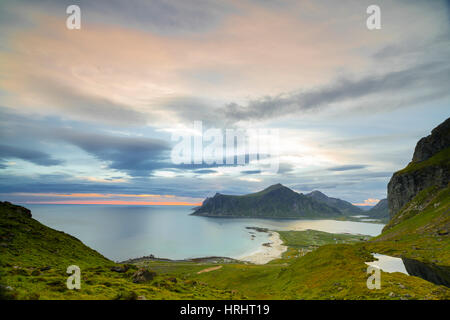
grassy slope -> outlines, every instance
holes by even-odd
[[[251,299],[398,299],[402,298],[417,299],[448,299],[450,296],[448,288],[434,285],[424,280],[399,273],[381,273],[381,290],[369,290],[366,285],[367,276],[366,271],[368,266],[363,262],[373,260],[367,250],[363,246],[341,244],[324,246],[299,258],[291,259],[290,263],[276,264],[270,264],[262,266],[226,265],[221,269],[210,273],[204,273],[193,276],[199,281],[240,294]]]
[[[422,191],[411,201],[403,207],[384,229],[382,234],[374,239],[370,246],[374,250],[380,253],[384,253],[395,256],[401,256],[446,266],[450,266],[450,238],[448,233],[450,226],[450,187],[439,189],[435,187],[431,187]]]
[[[67,234],[49,228],[16,209],[22,207],[11,207],[0,205],[0,298],[17,299],[132,299],[141,296],[157,299],[170,299],[191,298],[195,299],[224,297],[227,293],[204,285],[198,285],[189,280],[181,279],[174,284],[173,275],[158,275],[151,284],[136,284],[132,282],[132,275],[138,268],[132,264],[126,273],[111,272],[110,267],[117,265],[85,245],[77,239]],[[79,266],[81,270],[81,290],[67,290],[66,285],[67,276],[66,271],[67,267],[74,264]],[[201,269],[205,266],[192,264],[193,269]],[[51,266],[51,270],[39,270],[47,266]]]
[[[369,290],[366,286],[367,275],[365,261],[371,260],[371,243],[358,241],[354,236],[329,234],[317,231],[281,232],[282,236],[290,247],[291,252],[296,252],[299,247],[315,247],[321,245],[318,249],[299,257],[293,253],[266,265],[232,264],[223,264],[221,269],[200,274],[196,272],[217,264],[207,263],[150,261],[131,266],[130,270],[125,273],[110,272],[110,267],[116,265],[71,236],[48,228],[33,219],[14,215],[2,209],[0,213],[0,226],[2,243],[7,243],[7,247],[0,246],[1,261],[0,269],[3,285],[12,287],[13,291],[3,289],[3,297],[21,299],[134,299],[141,295],[149,299],[398,299],[402,298],[417,299],[449,299],[449,289],[432,284],[419,278],[407,276],[400,273],[382,273],[382,290]],[[80,265],[82,274],[82,290],[68,290],[65,285],[67,277],[65,270],[69,264]],[[140,267],[148,268],[157,272],[156,278],[148,283],[136,284],[132,282],[132,274]],[[354,244],[326,244],[335,242],[338,237],[340,241],[357,242]],[[46,271],[37,271],[48,264],[53,268]]]

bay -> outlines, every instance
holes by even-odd
[[[24,205],[31,210],[34,218],[47,226],[70,234],[76,237],[111,260],[118,261],[145,256],[152,254],[157,257],[173,259],[181,259],[211,256],[222,256],[235,258],[248,255],[258,250],[264,242],[268,242],[268,234],[247,229],[248,226],[266,228],[277,230],[300,230],[313,229],[327,232],[361,234],[374,236],[379,234],[384,225],[380,224],[349,221],[321,220],[296,220],[210,218],[189,215],[192,211],[190,207],[180,206],[124,206],[102,205],[30,205]],[[250,232],[255,232],[252,240]]]

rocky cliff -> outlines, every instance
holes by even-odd
[[[450,179],[450,118],[431,131],[431,135],[423,138],[417,143],[412,160],[405,169],[397,172],[393,175],[388,185],[388,203],[389,213],[391,218],[407,203],[422,190],[434,186],[441,188],[448,186]]]

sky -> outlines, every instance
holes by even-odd
[[[261,190],[278,182],[304,194],[315,190],[361,205],[373,205],[386,196],[387,183],[394,172],[406,166],[411,159],[417,141],[450,116],[450,9],[448,1],[376,0],[365,1],[219,0],[162,0],[32,1],[0,1],[0,199],[18,203],[122,204],[197,205],[217,192],[225,194],[243,194]],[[177,142],[173,134],[201,134],[193,127],[196,121],[202,123],[203,129],[236,130],[263,129],[279,133],[276,148],[277,173],[258,170],[250,160],[243,164],[174,163],[172,155]],[[66,8],[74,3],[81,8],[81,28],[73,30],[66,28]],[[377,4],[381,11],[381,29],[369,30],[366,25],[368,5]]]

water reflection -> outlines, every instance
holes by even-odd
[[[399,258],[375,253],[373,256],[378,260],[370,262],[366,262],[367,265],[377,267],[385,272],[400,272],[412,276],[416,276],[433,283],[450,287],[450,267],[446,266],[436,266],[438,265],[424,263],[417,260],[406,258]]]
[[[390,272],[388,273],[396,272],[400,272],[405,274],[409,274],[408,273],[403,262],[401,258],[398,258],[390,256],[375,253],[373,255],[376,260],[371,262],[366,262],[367,265],[373,266],[378,268],[385,272]]]

